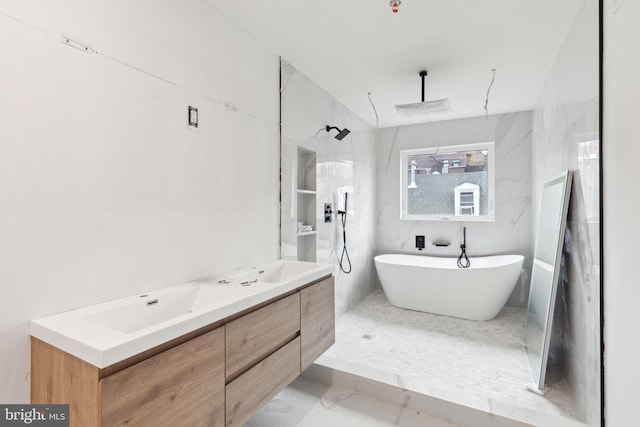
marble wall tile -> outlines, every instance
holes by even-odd
[[[301,148],[316,153],[316,255],[316,262],[335,265],[336,293],[336,314],[340,315],[371,292],[375,285],[373,277],[373,253],[375,241],[375,130],[320,87],[310,80],[284,59],[281,66],[282,92],[282,134],[281,195],[282,257],[292,259],[296,257],[300,240],[297,236],[295,192],[296,162],[297,150]],[[339,267],[338,260],[342,253],[343,238],[340,217],[335,214],[342,200],[344,191],[348,192],[348,211],[346,225],[348,254],[351,262],[352,270],[349,274],[343,273]],[[325,125],[350,128],[351,133],[341,141],[335,140],[336,131],[326,132]],[[324,223],[324,203],[331,203],[334,211],[331,223]]]
[[[544,181],[568,168],[574,175],[565,240],[563,281],[559,294],[561,342],[554,344],[562,349],[562,358],[569,387],[587,424],[600,425],[600,296],[599,175],[599,143],[598,6],[594,1],[584,1],[576,16],[546,81],[533,114],[533,137],[532,202],[533,222],[535,231]]]
[[[525,256],[525,272],[507,304],[525,307],[528,293],[528,273],[530,269],[532,249],[531,216],[531,112],[515,113],[390,128],[380,130],[377,157],[377,168],[376,251],[380,253],[401,252],[440,256],[458,256],[463,226],[467,226],[467,247],[469,256],[477,256],[497,254],[520,254]],[[496,217],[494,222],[472,222],[416,221],[400,220],[400,169],[399,151],[409,149],[477,143],[495,141],[495,164]],[[414,235],[426,235],[426,249],[419,253],[415,248]],[[451,246],[444,248],[431,246],[434,240],[446,240],[451,242]]]

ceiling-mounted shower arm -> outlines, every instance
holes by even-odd
[[[419,76],[421,77],[422,83],[422,93],[421,102],[425,102],[425,96],[426,86],[425,79],[428,74],[426,70],[423,70],[419,72]]]
[[[419,71],[419,76],[421,77],[422,85],[421,102],[408,104],[396,105],[395,107],[397,112],[407,117],[416,117],[428,114],[435,113],[446,112],[450,110],[449,102],[447,98],[431,101],[426,101],[426,83],[425,79],[429,73],[425,70]]]

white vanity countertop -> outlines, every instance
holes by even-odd
[[[272,299],[331,274],[334,267],[305,262],[280,260],[214,277],[164,288],[37,319],[31,321],[30,332],[32,336],[75,356],[99,368],[103,368],[254,306]]]

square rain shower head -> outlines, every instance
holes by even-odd
[[[397,112],[406,117],[416,117],[428,114],[448,112],[450,108],[449,100],[446,98],[444,99],[409,104],[397,105],[395,107]]]

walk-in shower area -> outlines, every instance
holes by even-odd
[[[317,385],[294,384],[298,393],[313,389],[322,410],[340,410],[355,392],[417,413],[429,414],[456,427],[597,426],[601,419],[599,172],[598,72],[589,66],[597,60],[597,8],[586,2],[577,13],[535,103],[530,109],[449,119],[442,116],[386,127],[379,122],[376,93],[362,94],[362,100],[372,107],[367,122],[285,59],[281,59],[281,258],[334,265],[336,341],[302,376]],[[378,260],[406,259],[407,272],[397,274],[394,262],[380,268]],[[318,385],[343,388],[344,392],[331,392],[336,399],[327,399]],[[379,425],[425,425],[418,422],[401,424],[399,416]],[[565,177],[563,188],[550,186],[558,176]],[[287,402],[284,396],[271,407],[274,413]],[[547,202],[548,189],[560,202]],[[496,89],[502,76],[496,71]]]
[[[319,382],[342,377],[344,382],[358,382],[356,378],[369,379],[360,383],[360,392],[382,387],[383,384],[397,388],[398,393],[405,390],[430,398],[442,417],[456,407],[472,408],[490,414],[527,424],[556,426],[575,425],[580,418],[564,378],[551,367],[547,382],[548,390],[544,396],[530,391],[527,386],[532,380],[527,354],[523,345],[526,321],[526,309],[505,306],[493,320],[481,322],[397,308],[390,304],[381,290],[376,290],[340,317],[336,324],[336,343],[317,362],[317,366],[308,373]]]

